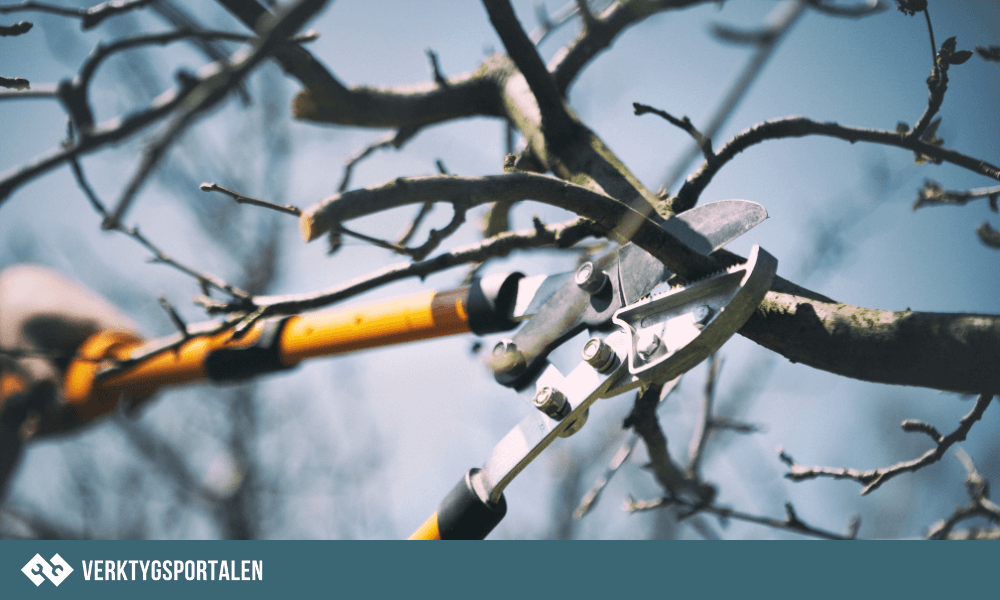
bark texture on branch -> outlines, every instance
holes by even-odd
[[[936,313],[869,309],[836,302],[826,302],[772,289],[754,315],[740,331],[742,335],[794,362],[799,362],[826,371],[871,382],[925,387],[967,393],[992,393],[1000,389],[1000,316],[956,313]]]
[[[1000,391],[1000,316],[888,311],[851,306],[811,291],[778,277],[761,306],[739,333],[795,362],[860,380],[973,393]],[[706,258],[696,254],[662,230],[652,218],[639,217],[632,209],[610,197],[552,177],[527,173],[511,173],[485,177],[439,176],[396,180],[387,184],[336,195],[304,210],[300,221],[304,238],[315,239],[344,221],[402,206],[436,200],[477,205],[495,201],[536,200],[571,210],[594,221],[602,229],[609,232],[626,217],[637,217],[640,224],[631,240],[689,279],[744,259],[722,250]]]

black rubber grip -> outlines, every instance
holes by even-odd
[[[470,330],[477,335],[482,335],[511,330],[519,324],[511,318],[517,298],[518,283],[524,276],[520,272],[491,275],[481,279],[471,281],[465,308]]]
[[[206,356],[204,364],[207,375],[212,380],[217,382],[241,380],[292,368],[282,363],[280,357],[280,336],[289,317],[282,318],[266,321],[261,334],[251,346],[240,348],[225,348],[213,351]]]
[[[505,516],[507,509],[506,500],[502,495],[500,501],[495,505],[488,504],[479,498],[472,485],[472,478],[480,469],[471,469],[442,502],[438,511],[438,529],[441,540],[483,540]]]

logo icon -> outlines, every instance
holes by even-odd
[[[37,553],[21,570],[36,586],[40,586],[47,577],[54,585],[59,586],[73,571],[72,567],[58,554],[53,555],[48,562]]]

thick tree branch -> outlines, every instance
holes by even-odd
[[[688,477],[684,470],[671,459],[667,445],[667,441],[656,415],[656,409],[659,403],[663,388],[663,384],[655,384],[638,393],[632,410],[623,423],[623,427],[632,428],[645,444],[651,461],[647,466],[653,473],[657,481],[663,488],[668,498],[677,498],[687,494],[693,494],[697,499],[696,503],[711,503],[716,493],[714,487],[695,478]]]
[[[626,441],[621,444],[608,465],[605,471],[584,495],[574,513],[574,518],[580,519],[594,508],[603,490],[621,466],[631,453],[639,438],[634,431],[628,434]],[[661,386],[659,403],[662,404],[676,388],[683,376],[683,374]]]
[[[789,282],[778,277],[757,311],[740,331],[742,335],[796,362],[840,375],[873,382],[916,386],[967,393],[986,393],[1000,390],[1000,372],[995,368],[1000,360],[1000,316],[902,311],[895,312],[864,308],[815,297],[805,297],[787,287]]]
[[[467,203],[470,207],[498,201],[510,202],[531,199],[572,211],[594,221],[608,232],[613,232],[624,220],[635,220],[637,227],[632,239],[685,278],[692,279],[709,273],[719,268],[717,263],[698,254],[656,225],[660,220],[657,216],[643,217],[625,204],[605,194],[549,176],[520,172],[480,177],[435,176],[431,177],[400,178],[380,186],[350,191],[330,197],[304,210],[300,222],[303,239],[311,242],[342,222],[397,207],[434,201]]]
[[[555,146],[565,143],[575,128],[564,102],[563,95],[556,85],[535,47],[522,28],[508,0],[483,0],[493,26],[500,37],[510,57],[526,80],[540,112],[541,124],[548,143]]]
[[[778,276],[761,306],[739,333],[795,362],[850,377],[869,381],[975,393],[1000,390],[1000,373],[994,368],[1000,358],[1000,316],[885,311],[847,305],[804,289]],[[300,223],[304,239],[313,240],[341,222],[408,204],[422,204],[427,201],[468,202],[470,206],[497,201],[535,200],[565,208],[590,219],[607,232],[612,232],[624,218],[635,218],[635,212],[615,199],[551,177],[518,172],[486,177],[428,177],[396,180],[381,186],[351,191],[327,199],[304,210]],[[642,218],[631,240],[688,280],[743,259],[720,251],[711,257],[701,257],[665,233],[652,219]]]

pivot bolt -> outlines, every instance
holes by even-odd
[[[558,420],[563,419],[570,411],[570,406],[564,394],[554,388],[548,387],[544,387],[538,391],[533,399],[533,405],[551,418]]]
[[[590,339],[584,346],[582,354],[583,359],[596,370],[601,373],[605,373],[611,369],[617,361],[617,357],[611,347],[601,339],[596,337]]]
[[[590,260],[582,264],[577,270],[574,277],[575,283],[582,289],[591,295],[595,295],[601,292],[609,282],[610,279],[607,273],[597,268]]]
[[[695,322],[695,326],[699,329],[701,329],[710,321],[714,314],[713,309],[707,305],[699,305],[693,312],[693,317]]]
[[[493,350],[493,369],[495,374],[503,374],[511,377],[515,377],[521,374],[526,367],[526,360],[523,354],[517,348],[511,339],[505,339],[497,343]]]
[[[657,355],[661,353],[661,348],[665,351],[664,346],[660,337],[653,333],[648,331],[641,332],[637,340],[636,349],[638,356],[643,360],[647,362],[651,360]]]

